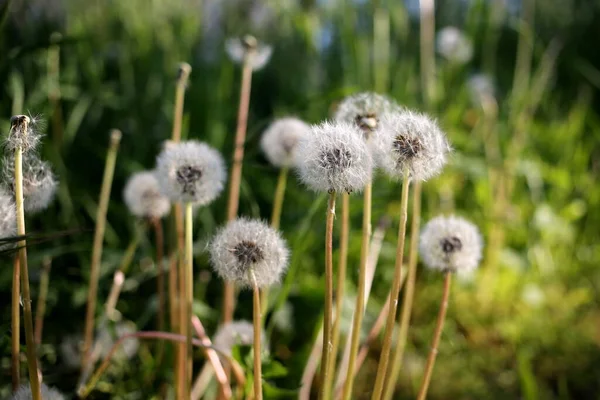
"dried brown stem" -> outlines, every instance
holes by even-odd
[[[13,271],[12,292],[11,315],[11,329],[12,333],[11,338],[11,365],[12,387],[13,391],[19,390],[20,382],[20,260],[18,255],[14,258]]]

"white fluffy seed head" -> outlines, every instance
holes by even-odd
[[[270,163],[279,167],[297,165],[298,163],[297,145],[300,140],[310,134],[310,126],[299,119],[291,117],[279,119],[273,122],[262,135],[261,142],[261,147]]]
[[[241,320],[239,321],[234,321],[226,323],[220,326],[214,336],[213,344],[215,348],[226,355],[231,356],[232,348],[236,346],[249,346],[253,344],[253,336],[254,330],[252,322]],[[261,341],[264,345],[266,341],[266,336],[263,330],[261,333]]]
[[[299,142],[297,152],[302,157],[299,161],[299,175],[301,180],[311,189],[315,191],[358,192],[372,179],[373,162],[371,153],[366,145],[360,130],[356,125],[345,122],[325,122],[319,125],[312,125],[311,134]]]
[[[32,213],[38,212],[47,208],[54,199],[58,186],[58,182],[52,170],[50,164],[40,159],[33,153],[24,155],[22,163],[23,177],[23,186],[24,208],[25,212]],[[6,185],[11,188],[14,195],[14,175],[15,171],[14,162],[14,158],[8,157],[4,159],[3,178]]]
[[[58,390],[49,387],[43,383],[40,383],[41,395],[42,400],[64,400],[65,398]],[[12,394],[11,400],[33,400],[30,384],[26,384],[21,386],[17,391]]]
[[[232,61],[238,64],[242,64],[247,56],[253,71],[259,70],[266,66],[272,54],[272,47],[258,41],[252,36],[248,35],[242,38],[231,38],[226,40],[225,45],[226,52]]]
[[[35,150],[35,149],[41,140],[41,136],[36,128],[40,120],[24,115],[16,115],[10,118],[10,130],[4,144],[7,151],[13,152],[19,148],[25,153]]]
[[[0,239],[10,238],[16,235],[16,212],[14,200],[13,196],[7,191],[4,187],[0,186]],[[7,246],[0,245],[0,250]]]
[[[134,215],[141,218],[156,218],[160,219],[168,214],[170,210],[170,204],[169,199],[160,192],[159,186],[154,171],[146,171],[133,174],[126,183],[123,194],[125,202],[130,212]]]
[[[190,203],[200,206],[207,205],[219,196],[224,188],[226,177],[226,168],[221,154],[216,150],[201,142],[191,140],[186,142],[176,143],[168,142],[157,158],[156,175],[159,185],[160,191],[173,202]]]
[[[378,128],[380,118],[383,114],[391,112],[397,111],[401,108],[397,104],[385,96],[376,93],[368,92],[361,93],[346,97],[339,105],[335,114],[335,120],[352,124],[358,126],[365,135],[369,135]]]
[[[473,55],[473,46],[471,41],[460,29],[450,26],[442,29],[438,32],[436,40],[437,48],[438,53],[451,62],[462,64],[469,62]]]
[[[467,81],[467,85],[472,102],[476,104],[479,104],[488,99],[494,98],[495,94],[495,86],[493,80],[487,75],[482,73],[478,73],[471,76]]]
[[[399,179],[403,177],[405,168],[408,168],[410,178],[422,181],[430,178],[440,173],[447,160],[447,156],[451,148],[444,134],[440,129],[435,121],[424,114],[403,110],[402,112],[386,114],[382,117],[379,129],[371,142],[374,154],[379,164],[391,178]]]
[[[477,227],[465,219],[454,216],[447,217],[439,216],[427,222],[420,235],[420,253],[425,265],[431,269],[446,272],[470,272],[477,268],[482,258],[483,241]]]
[[[216,273],[226,281],[235,283],[242,287],[254,287],[252,272],[259,288],[267,287],[279,282],[288,265],[289,252],[285,240],[281,237],[280,233],[261,221],[244,218],[238,218],[220,229],[209,245],[211,263]]]

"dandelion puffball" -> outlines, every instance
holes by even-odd
[[[365,92],[346,97],[339,105],[335,114],[335,120],[354,124],[360,128],[366,136],[378,128],[379,120],[384,113],[395,111],[401,108],[387,97],[376,93]]]
[[[28,154],[23,156],[22,165],[22,176],[23,188],[24,208],[25,212],[34,213],[47,208],[54,198],[58,186],[58,182],[51,168],[50,164],[40,159],[34,154]],[[4,159],[3,180],[11,188],[14,194],[14,178],[15,170],[13,157]]]
[[[10,118],[11,127],[10,128],[9,134],[5,142],[5,146],[7,150],[13,152],[17,149],[20,149],[24,152],[34,151],[41,139],[41,135],[34,129],[35,125],[38,121],[25,115],[16,115]]]
[[[159,185],[160,191],[173,202],[190,203],[200,206],[208,204],[218,197],[224,188],[226,177],[226,171],[223,159],[219,152],[205,144],[194,140],[178,143],[168,142],[157,158],[156,175]]]
[[[301,180],[311,189],[315,191],[326,191],[347,192],[360,191],[371,180],[373,165],[371,153],[365,144],[361,132],[357,126],[344,122],[325,122],[319,125],[312,126],[310,135],[299,142],[297,152],[302,157],[299,161],[299,175]]]
[[[8,238],[13,237],[16,233],[16,212],[14,200],[12,195],[1,186],[0,187],[0,239]],[[0,250],[2,247],[0,245]]]
[[[439,216],[429,221],[422,230],[420,237],[420,254],[426,266],[432,269],[444,272],[468,272],[477,268],[482,257],[483,241],[477,227],[465,219],[454,216],[447,217]]]
[[[248,57],[253,71],[261,70],[268,62],[272,54],[272,47],[263,43],[258,42],[257,39],[248,35],[242,38],[231,38],[226,40],[225,45],[226,51],[232,61],[239,64],[243,63],[245,58]]]
[[[310,134],[310,126],[304,122],[296,118],[289,117],[279,119],[273,122],[262,135],[261,142],[261,147],[270,163],[279,167],[288,166],[297,164],[297,154],[296,149],[299,141]]]
[[[57,390],[49,387],[43,383],[40,383],[41,395],[42,400],[63,400],[66,398]],[[17,391],[12,394],[11,400],[29,400],[33,399],[30,384],[26,384],[21,386]]]
[[[469,62],[471,60],[473,53],[473,46],[471,40],[459,29],[452,26],[441,29],[438,33],[436,39],[436,46],[438,53],[451,62],[462,64]]]
[[[401,112],[387,114],[382,117],[380,127],[372,143],[375,156],[380,166],[393,178],[402,178],[405,168],[409,170],[410,177],[417,180],[426,180],[440,173],[446,162],[447,156],[451,148],[444,134],[434,120],[423,114],[405,110]]]
[[[253,336],[254,330],[252,322],[241,320],[237,321],[228,322],[220,326],[214,336],[213,344],[215,348],[224,354],[230,356],[232,348],[239,345],[248,346],[253,344]],[[263,331],[261,334],[263,344],[267,340]]]
[[[154,218],[159,219],[167,215],[170,210],[170,204],[169,199],[162,195],[154,171],[144,171],[132,175],[127,182],[123,194],[126,205],[132,214],[141,218]]]
[[[278,282],[286,269],[288,264],[289,252],[285,242],[280,233],[261,221],[244,218],[239,218],[230,222],[218,232],[209,245],[211,263],[216,273],[226,281],[235,283],[242,287],[253,287],[255,277],[257,286],[261,288],[270,286]]]

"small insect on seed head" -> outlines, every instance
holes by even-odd
[[[272,164],[279,167],[297,165],[298,160],[297,145],[300,140],[310,134],[310,126],[297,118],[287,117],[276,120],[272,123],[263,134],[261,140],[261,147],[267,158]]]
[[[141,218],[156,218],[160,219],[168,214],[170,210],[170,200],[160,192],[158,181],[156,178],[155,171],[145,171],[133,174],[128,180],[123,193],[125,202],[130,212],[134,215]]]
[[[242,287],[253,287],[255,278],[257,286],[261,288],[270,286],[278,282],[287,267],[289,252],[285,242],[279,232],[271,228],[262,221],[243,218],[239,218],[230,222],[216,234],[209,246],[211,264],[218,275],[224,280],[235,283]]]
[[[359,127],[365,136],[368,137],[378,128],[380,119],[383,114],[399,110],[400,106],[385,96],[376,93],[368,92],[363,92],[344,98],[337,108],[335,115],[335,120],[354,124]]]
[[[482,255],[483,241],[477,227],[463,218],[452,216],[448,217],[440,216],[428,222],[423,229],[420,238],[420,253],[426,266],[432,269],[444,272],[468,272],[478,268]]]
[[[344,191],[348,192],[361,191],[371,179],[373,166],[372,156],[362,137],[361,131],[355,125],[344,122],[325,122],[319,125],[312,126],[311,133],[299,142],[297,152],[302,158],[299,162],[299,177],[311,190],[324,192],[333,191],[340,192]]]

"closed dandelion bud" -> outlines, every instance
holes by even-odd
[[[24,208],[25,212],[32,213],[38,212],[47,208],[55,197],[58,183],[50,165],[50,164],[40,159],[34,154],[28,154],[23,157],[23,161],[22,165],[23,169],[23,186]],[[5,158],[4,163],[3,179],[5,183],[14,190],[14,159],[10,158]]]
[[[435,121],[424,114],[408,111],[387,114],[382,117],[380,128],[372,144],[379,164],[390,177],[400,179],[403,175],[405,168],[407,168],[412,179],[421,181],[426,180],[440,173],[446,162],[447,156],[451,148],[444,134],[440,129]]]
[[[125,202],[130,212],[137,217],[144,218],[159,219],[167,215],[170,210],[170,204],[169,199],[164,196],[160,191],[158,183],[154,171],[144,171],[132,175],[127,182],[123,194]]]
[[[41,395],[42,400],[64,400],[65,398],[58,390],[49,387],[43,383],[40,383]],[[12,394],[11,400],[32,400],[33,398],[30,385],[29,384],[25,385],[22,385],[17,391]]]
[[[253,36],[247,35],[242,38],[231,38],[226,40],[225,45],[226,51],[232,61],[238,64],[242,64],[247,58],[254,72],[261,69],[268,63],[272,54],[272,47],[258,41]]]
[[[17,115],[10,118],[10,130],[7,138],[5,142],[5,146],[8,151],[14,152],[15,150],[20,148],[25,153],[34,150],[41,140],[41,136],[35,128],[36,124],[39,122],[37,119],[31,118],[25,115]]]
[[[459,29],[452,26],[441,29],[438,33],[436,39],[436,44],[437,52],[449,61],[454,63],[463,64],[468,62],[471,60],[473,53],[473,46],[471,40]]]
[[[253,324],[250,322],[241,320],[239,321],[234,321],[226,323],[220,326],[214,336],[213,344],[216,349],[227,356],[231,356],[233,347],[238,346],[251,346],[253,343],[253,335],[254,331]],[[261,339],[263,345],[266,341],[266,337],[263,330],[261,333]]]
[[[339,105],[335,114],[335,120],[354,124],[360,128],[367,137],[378,128],[380,118],[383,114],[400,110],[399,106],[387,97],[376,93],[366,92],[346,97]]]
[[[439,216],[429,221],[422,230],[420,237],[420,253],[426,266],[432,269],[444,272],[470,272],[477,268],[482,258],[483,241],[477,227],[465,219],[454,216],[447,217]]]
[[[288,265],[289,252],[285,242],[280,233],[261,221],[244,218],[239,218],[230,222],[216,234],[209,246],[211,264],[218,275],[226,281],[235,283],[242,287],[254,287],[254,278],[258,287],[267,287],[279,282]]]
[[[304,122],[296,118],[289,117],[280,119],[272,123],[264,133],[261,139],[261,147],[270,163],[279,167],[288,166],[297,164],[297,154],[296,149],[299,141],[310,134],[310,126]]]
[[[206,144],[192,140],[179,143],[168,143],[157,158],[156,175],[161,192],[173,202],[190,203],[199,206],[207,205],[219,196],[224,187],[226,176],[225,164],[220,153]]]
[[[297,152],[302,158],[299,164],[299,175],[301,180],[311,189],[315,191],[325,191],[347,192],[360,191],[371,180],[373,165],[371,153],[365,144],[361,132],[357,126],[344,122],[325,122],[319,125],[312,126],[311,134],[299,142]]]
[[[16,212],[14,200],[12,195],[1,186],[0,187],[0,239],[10,238],[16,235],[16,230],[17,226],[16,221]],[[0,245],[0,250],[5,246]]]

